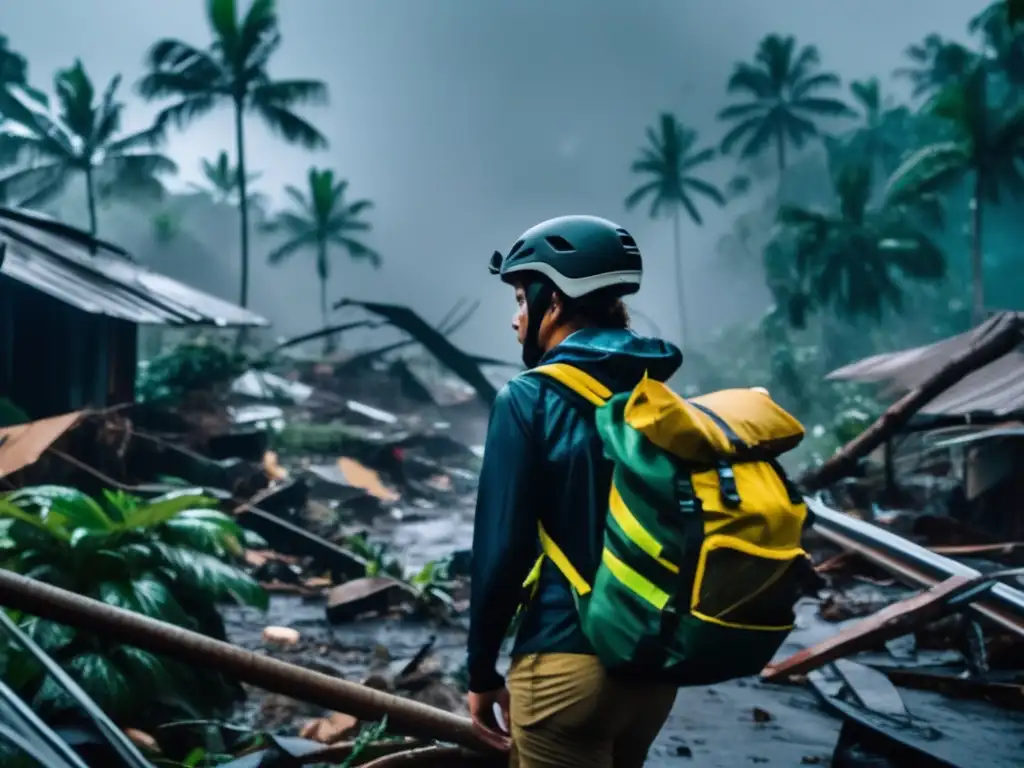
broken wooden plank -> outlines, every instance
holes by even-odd
[[[827,663],[903,635],[943,615],[949,602],[965,594],[974,592],[986,584],[990,587],[994,583],[989,576],[974,577],[954,576],[925,591],[904,600],[898,601],[814,646],[803,650],[784,660],[767,666],[761,673],[761,679],[773,681],[794,675],[804,674]]]
[[[363,577],[366,572],[367,560],[327,540],[306,531],[300,527],[251,505],[247,505],[243,511],[236,514],[236,518],[239,524],[261,536],[274,550],[286,553],[312,557],[330,570],[335,579],[342,580]]]

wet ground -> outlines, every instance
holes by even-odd
[[[660,767],[731,768],[761,764],[775,766],[829,765],[842,722],[825,711],[809,687],[766,685],[752,678],[714,686],[681,690],[672,713],[651,752],[647,765]],[[267,625],[292,626],[303,635],[303,643],[292,652],[277,652],[278,657],[333,671],[350,680],[364,680],[369,675],[401,667],[433,636],[443,670],[457,676],[464,662],[465,630],[459,627],[440,627],[409,620],[369,620],[331,626],[325,620],[323,601],[275,595],[268,614],[234,608],[225,615],[231,641],[251,649],[262,648],[261,631]],[[1023,764],[1017,759],[1024,744],[1024,716],[1004,715],[985,704],[952,701],[932,693],[901,691],[910,712],[949,736],[950,756],[971,767],[971,755],[985,755],[978,767],[999,768]],[[388,541],[410,571],[418,570],[424,563],[470,545],[473,519],[469,510],[442,513],[428,510],[413,510],[405,522],[381,521],[374,527],[374,537]],[[798,609],[797,626],[778,656],[783,657],[836,633],[844,624],[827,623],[817,616],[817,603],[807,600]],[[267,710],[280,709],[279,702],[255,696],[237,718],[248,725],[267,726]],[[308,708],[286,710],[268,722],[277,727],[298,729],[305,718],[321,714]],[[461,696],[448,698],[448,708],[460,710]]]

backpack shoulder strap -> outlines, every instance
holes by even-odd
[[[544,376],[559,383],[595,406],[599,407],[605,404],[614,394],[611,390],[595,378],[578,368],[566,363],[554,363],[533,368],[529,373]]]
[[[553,363],[532,369],[524,374],[541,376],[559,384],[591,405],[597,407],[603,406],[614,393],[594,377],[571,365],[563,363]],[[551,561],[571,585],[577,596],[583,596],[591,591],[591,587],[575,568],[558,545],[547,532],[542,524],[538,519],[538,534],[542,552],[523,585],[527,598],[531,596],[540,575],[540,569],[545,557]]]

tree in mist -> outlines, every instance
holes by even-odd
[[[1024,85],[1024,29],[1019,19],[1013,18],[1013,1],[1000,0],[993,3],[971,20],[968,27],[971,33],[978,35],[982,38],[984,51],[991,58],[997,70],[1004,74],[1011,85],[1018,89]]]
[[[293,186],[286,187],[285,191],[294,204],[293,210],[279,213],[262,228],[269,232],[279,232],[286,235],[287,240],[267,256],[270,265],[278,265],[299,251],[311,250],[314,254],[317,274],[320,282],[320,306],[324,328],[329,327],[327,287],[331,271],[330,256],[334,248],[343,249],[351,259],[368,261],[373,267],[379,267],[381,260],[379,253],[365,244],[361,238],[372,229],[372,225],[362,217],[373,208],[373,203],[367,199],[347,200],[348,180],[336,179],[332,170],[321,170],[314,167],[308,171],[308,189],[304,192]],[[325,355],[334,349],[334,336],[329,334],[325,339]]]
[[[319,80],[273,80],[267,69],[281,42],[275,0],[252,0],[247,12],[240,17],[234,0],[207,0],[207,16],[215,40],[204,49],[179,40],[165,38],[152,46],[147,55],[148,72],[138,83],[139,93],[148,100],[175,99],[174,103],[160,113],[156,122],[162,127],[173,124],[182,129],[223,103],[230,105],[234,112],[241,237],[240,305],[247,306],[249,289],[249,216],[244,125],[244,114],[253,113],[287,141],[312,149],[326,147],[327,140],[315,127],[297,114],[294,109],[303,103],[326,103],[326,86]]]
[[[27,82],[27,62],[24,56],[10,49],[7,36],[0,35],[0,90],[9,86],[25,86]]]
[[[8,86],[4,100],[4,120],[0,125],[0,140],[16,154],[15,169],[0,179],[0,194],[9,199],[18,198],[21,205],[39,205],[51,200],[62,192],[73,175],[81,174],[85,182],[90,234],[97,234],[97,200],[118,196],[159,198],[165,192],[160,175],[175,172],[177,167],[167,156],[156,151],[161,138],[160,132],[153,128],[121,136],[121,117],[124,104],[116,98],[121,76],[114,76],[102,94],[98,94],[79,60],[73,66],[58,72],[54,78],[55,109],[43,94],[14,86]]]
[[[791,324],[798,329],[804,327],[807,311],[819,307],[828,307],[840,317],[848,320],[864,317],[878,321],[886,309],[901,310],[906,280],[939,281],[946,275],[946,261],[942,251],[928,235],[918,208],[908,202],[885,200],[880,204],[872,205],[872,174],[869,165],[836,162],[833,171],[834,199],[829,212],[784,204],[779,210],[780,240],[787,243],[786,254],[791,277],[787,306]]]
[[[895,169],[908,145],[908,133],[913,133],[911,124],[913,117],[909,109],[904,106],[892,107],[886,104],[878,78],[871,78],[867,80],[851,82],[849,88],[860,123],[850,134],[848,143],[857,155],[867,161],[875,171],[876,165],[888,174]]]
[[[695,174],[714,159],[715,151],[711,148],[699,149],[697,132],[683,125],[672,113],[662,113],[657,128],[651,126],[646,129],[647,144],[640,149],[639,157],[632,165],[632,172],[646,178],[625,200],[626,207],[631,210],[644,200],[650,199],[649,216],[657,219],[664,211],[671,214],[673,226],[673,240],[681,340],[684,345],[688,342],[688,324],[684,273],[681,249],[681,215],[685,212],[691,221],[699,226],[704,222],[694,198],[702,197],[721,206],[726,202],[725,196],[716,186]]]
[[[215,159],[201,159],[200,168],[203,180],[200,184],[190,183],[189,187],[195,191],[206,195],[215,203],[236,206],[240,201],[240,187],[238,166],[231,163],[228,152],[222,150]],[[246,181],[247,186],[260,178],[262,174],[258,173],[248,173]],[[249,203],[254,202],[254,194],[249,192]]]
[[[961,80],[973,64],[975,55],[961,44],[946,40],[934,33],[928,35],[919,43],[912,44],[905,49],[904,55],[910,63],[895,70],[893,75],[907,80],[911,85],[914,98],[931,96],[947,85]]]
[[[816,46],[798,47],[795,37],[772,34],[761,40],[753,63],[741,62],[736,65],[727,85],[728,94],[745,97],[743,101],[725,108],[718,113],[718,119],[734,124],[723,139],[721,146],[723,154],[729,154],[739,144],[741,158],[752,158],[760,155],[774,144],[777,166],[780,172],[785,168],[787,147],[802,148],[808,140],[819,135],[818,121],[824,118],[850,117],[854,114],[843,101],[826,93],[840,85],[840,78],[832,73],[819,71],[821,57]]]
[[[9,86],[27,87],[27,76],[28,68],[27,61],[24,56],[10,49],[7,37],[0,34],[0,122],[2,122],[4,113],[4,101]],[[0,166],[4,166],[16,158],[16,150],[0,138]]]
[[[189,183],[189,188],[207,197],[215,204],[236,207],[242,202],[240,190],[242,186],[239,182],[239,167],[232,164],[226,152],[222,151],[214,160],[200,160],[200,169],[203,175],[203,183]],[[250,207],[261,210],[266,203],[266,196],[252,191],[251,184],[262,176],[262,173],[246,173],[246,197]]]
[[[1024,191],[1024,106],[1020,102],[1007,106],[992,106],[988,94],[989,70],[983,61],[978,61],[963,78],[948,85],[939,92],[925,108],[927,114],[943,121],[950,132],[951,138],[932,142],[922,147],[904,161],[888,182],[888,196],[907,199],[924,194],[948,191],[966,182],[969,186],[972,290],[972,309],[975,322],[981,322],[985,312],[985,298],[983,257],[984,209],[989,204],[998,205],[1004,191],[1016,195]]]

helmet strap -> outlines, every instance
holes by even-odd
[[[525,339],[523,345],[523,361],[527,368],[533,368],[539,363],[544,353],[539,344],[538,338],[540,326],[543,318],[551,304],[554,288],[547,279],[541,277],[531,281],[525,288],[528,321]]]

